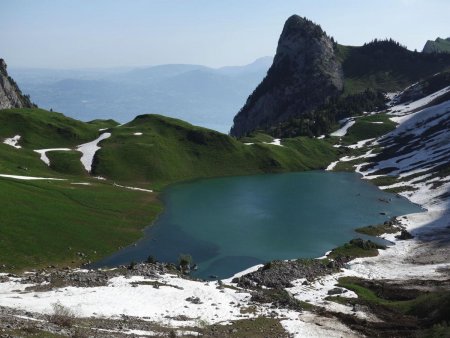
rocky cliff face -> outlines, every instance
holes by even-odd
[[[425,53],[450,53],[450,38],[445,39],[439,38],[438,38],[434,41],[428,40],[423,48],[422,52]]]
[[[287,20],[280,37],[274,61],[265,78],[248,99],[244,106],[234,119],[234,124],[230,133],[235,136],[242,136],[260,128],[264,128],[289,119],[312,111],[324,103],[331,97],[341,93],[343,86],[343,77],[342,66],[335,56],[333,42],[319,26],[304,18],[294,15]]]
[[[4,60],[0,58],[0,109],[17,108],[32,107],[34,106],[30,100],[28,96],[23,95],[15,82],[12,78],[8,76],[7,70],[7,66]]]

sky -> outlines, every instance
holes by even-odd
[[[346,45],[361,45],[376,38],[393,38],[412,50],[421,50],[426,40],[450,36],[450,0],[444,0],[125,0],[0,0],[0,58],[4,58],[10,67],[51,68],[92,68],[137,67],[171,63],[200,64],[213,67],[247,64],[260,57],[274,55],[278,39],[286,19],[293,14],[304,16],[321,25],[323,29],[340,43]]]

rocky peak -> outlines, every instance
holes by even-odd
[[[13,79],[8,75],[6,62],[2,59],[0,59],[0,109],[17,108],[33,107],[35,106],[30,100],[28,96],[23,95],[19,88]]]
[[[278,46],[274,60],[265,78],[250,96],[244,106],[235,118],[231,134],[237,136],[245,135],[257,129],[264,129],[270,126],[315,110],[319,106],[325,103],[331,97],[341,93],[343,86],[343,77],[342,66],[335,56],[333,40],[327,36],[320,26],[307,19],[294,14],[286,22],[278,42]]]
[[[450,53],[450,38],[442,39],[443,38],[438,38],[434,41],[428,40],[426,43],[423,48],[422,52],[425,53]]]

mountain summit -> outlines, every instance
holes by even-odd
[[[22,108],[26,107],[30,108],[34,106],[30,100],[28,96],[23,95],[19,88],[13,79],[8,75],[7,70],[7,66],[4,60],[0,58],[0,109],[17,108]]]
[[[334,50],[335,45],[333,39],[328,37],[321,27],[309,20],[293,14],[286,22],[279,40],[275,58],[265,78],[248,99],[246,103],[234,119],[234,124],[230,133],[235,136],[242,136],[254,130],[278,123],[314,110],[319,106],[327,102],[330,97],[340,94],[343,88],[343,73],[342,68],[335,55]]]
[[[262,131],[276,138],[300,136],[316,136],[329,134],[337,123],[342,119],[361,114],[365,111],[375,111],[384,107],[386,100],[384,93],[399,91],[414,83],[432,75],[450,69],[450,53],[420,53],[411,51],[399,43],[391,39],[376,39],[361,46],[346,46],[338,44],[323,31],[320,26],[305,18],[294,15],[286,21],[278,43],[277,51],[272,65],[263,81],[249,97],[243,107],[234,118],[234,124],[230,131],[231,135],[238,137],[250,134],[255,131]],[[439,39],[441,45],[448,40]]]
[[[422,52],[425,53],[450,53],[450,37],[445,39],[439,38],[438,38],[434,41],[428,40],[424,46]]]

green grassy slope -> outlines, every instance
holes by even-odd
[[[133,243],[141,234],[140,230],[151,223],[162,208],[156,193],[134,191],[114,186],[113,182],[124,182],[128,185],[159,189],[168,184],[184,180],[205,177],[267,173],[322,168],[337,157],[337,150],[327,141],[304,138],[286,139],[283,147],[261,143],[246,145],[235,139],[211,130],[193,126],[185,122],[156,115],[144,115],[123,126],[116,126],[112,123],[101,121],[86,123],[67,118],[60,114],[37,109],[0,110],[0,139],[17,135],[23,136],[19,143],[24,148],[18,149],[0,142],[0,174],[65,178],[65,181],[23,181],[0,177],[0,265],[6,264],[8,268],[21,269],[48,265],[77,264],[82,262],[75,252],[82,252],[89,255],[82,260],[94,260],[114,252],[118,247]],[[100,142],[102,147],[94,159],[94,175],[102,175],[110,180],[100,182],[90,177],[79,161],[81,153],[75,150],[47,152],[50,166],[41,161],[33,149],[67,147],[72,148],[78,144],[91,141],[98,137],[100,126],[108,128],[113,136]],[[271,141],[270,136],[261,136],[264,141]],[[89,183],[92,185],[75,185],[71,183]]]
[[[355,119],[355,124],[349,128],[346,135],[342,139],[343,144],[352,144],[362,140],[379,137],[395,129],[396,123],[390,120],[386,114],[378,114],[360,117]]]
[[[47,153],[47,157],[49,158],[50,162],[50,169],[62,174],[72,175],[80,177],[87,176],[88,174],[80,161],[82,153],[78,151],[53,151]]]
[[[71,148],[83,143],[91,141],[98,137],[100,127],[115,125],[115,122],[98,120],[90,123],[81,122],[67,117],[62,114],[36,108],[30,109],[14,109],[0,110],[0,174],[12,174],[30,176],[40,176],[47,177],[84,174],[84,170],[75,161],[74,157],[82,155],[75,151],[68,154],[57,154],[50,152],[46,153],[48,157],[55,160],[50,168],[40,159],[40,155],[32,150],[47,148]],[[3,139],[13,137],[20,134],[21,138],[18,143],[22,148],[17,149],[3,143]]]
[[[0,111],[0,139],[8,138],[17,135],[21,135],[20,145],[27,149],[37,149],[57,147],[71,147],[95,139],[99,133],[99,123],[86,123],[67,117],[62,114],[36,108],[34,109],[9,109]]]
[[[1,142],[0,145],[0,173],[3,174],[34,176],[51,177],[52,175],[47,165],[40,160],[40,155],[28,149],[17,149],[5,144]]]
[[[113,252],[120,246],[126,245],[140,238],[142,228],[150,223],[161,210],[161,205],[154,194],[123,189],[106,184],[94,182],[89,186],[73,185],[68,181],[22,181],[0,178],[0,217],[1,221],[0,232],[0,263],[18,269],[25,267],[40,267],[50,264],[66,264],[70,265],[82,263],[76,253],[82,252],[88,255],[85,259],[92,260]]]
[[[226,135],[210,130],[193,126],[183,121],[156,115],[142,115],[126,125],[112,129],[112,136],[102,142],[102,149],[97,153],[94,165],[94,174],[120,181],[147,183],[151,183],[153,188],[159,188],[172,182],[203,177],[252,174],[324,168],[331,158],[336,157],[335,149],[326,142],[318,140],[308,141],[301,139],[289,141],[289,147],[282,147],[260,143],[252,145],[246,145]],[[138,137],[133,133],[143,133]]]

